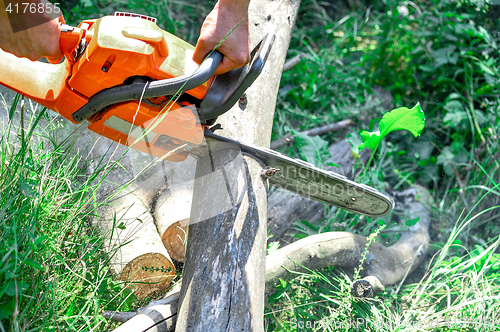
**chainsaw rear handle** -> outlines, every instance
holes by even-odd
[[[174,78],[149,82],[145,82],[140,79],[129,85],[119,86],[107,89],[100,92],[89,98],[88,103],[72,114],[73,121],[82,122],[107,107],[114,104],[128,101],[159,97],[160,96],[171,95],[193,89],[209,80],[214,74],[222,60],[223,56],[219,51],[213,51],[203,62],[192,75],[186,75]]]

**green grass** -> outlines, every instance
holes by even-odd
[[[272,296],[266,311],[266,331],[273,331],[463,331],[499,331],[500,324],[500,254],[495,252],[500,242],[498,237],[486,248],[478,247],[473,251],[463,256],[457,256],[454,249],[456,238],[472,219],[457,225],[447,243],[434,256],[425,275],[420,282],[385,288],[384,292],[371,299],[361,299],[353,297],[350,293],[351,279],[339,270],[332,268],[303,275],[281,286]]]
[[[498,7],[482,1],[387,1],[375,3],[356,2],[349,8],[313,0],[304,0],[288,57],[301,53],[306,54],[300,64],[283,75],[273,129],[273,137],[277,138],[293,130],[301,130],[348,118],[353,119],[359,127],[350,129],[353,135],[363,130],[376,131],[381,116],[395,107],[411,107],[419,102],[426,115],[426,125],[420,137],[414,139],[406,132],[396,132],[389,135],[378,148],[372,164],[356,166],[360,175],[366,174],[363,181],[380,190],[402,190],[416,183],[428,188],[437,203],[432,208],[431,253],[436,255],[427,267],[427,273],[422,280],[389,288],[375,299],[364,303],[349,294],[351,281],[338,271],[327,270],[300,276],[293,281],[283,284],[272,297],[267,308],[267,331],[333,331],[335,326],[321,327],[320,322],[352,323],[348,326],[336,326],[343,331],[355,331],[357,321],[361,322],[358,330],[405,331],[419,330],[415,325],[397,328],[397,323],[403,321],[437,325],[420,326],[420,330],[439,331],[500,331],[498,299],[500,281],[498,240],[499,170],[498,131],[500,127],[498,111],[500,107],[498,47],[499,38]],[[384,224],[390,228],[399,226],[391,215],[375,220],[336,209],[327,210],[324,217],[313,225],[307,221],[297,222],[293,233],[297,238],[328,231],[349,231],[368,236]],[[382,233],[377,240],[390,245],[400,237],[398,233]],[[345,133],[334,133],[321,136],[326,146],[344,137]],[[460,320],[491,323],[484,325],[443,326]],[[299,158],[301,147],[297,144],[282,151]]]
[[[92,184],[96,175],[87,176],[84,171],[85,165],[79,156],[72,152],[75,139],[70,137],[60,144],[56,142],[54,133],[56,122],[47,116],[47,110],[36,111],[21,109],[21,115],[30,115],[29,124],[24,128],[15,127],[11,120],[0,138],[0,323],[0,331],[74,331],[104,329],[108,324],[101,315],[103,308],[128,310],[130,302],[118,282],[113,281],[108,273],[109,256],[102,251],[103,235],[98,233],[87,221],[92,209],[88,207],[89,197],[96,188]],[[15,120],[18,115],[14,113],[17,101],[17,96],[11,112]]]

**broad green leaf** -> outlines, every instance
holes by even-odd
[[[416,218],[409,220],[405,222],[406,226],[410,227],[414,225],[419,221],[420,217],[416,217]]]
[[[447,113],[443,119],[444,123],[448,123],[454,127],[457,127],[462,121],[463,120],[468,118],[467,113],[464,111],[455,111],[457,112],[453,112]]]
[[[1,305],[0,306],[0,319],[6,319],[10,317],[13,313],[15,309],[15,299],[12,299],[12,300],[8,302]]]
[[[351,131],[347,134],[346,138],[346,142],[347,141],[351,144],[351,148],[352,150],[355,154],[359,154],[360,151],[359,148],[362,143],[361,139],[358,133],[356,132],[351,132]]]
[[[418,103],[411,109],[404,107],[395,109],[390,112],[385,114],[379,124],[379,132],[369,132],[365,131],[361,132],[361,137],[362,143],[359,147],[359,151],[361,151],[365,148],[369,148],[374,152],[385,136],[394,131],[399,130],[408,130],[416,137],[420,136],[425,124],[425,117],[419,103]]]
[[[328,142],[317,136],[312,137],[302,133],[291,131],[295,138],[294,144],[297,148],[299,150],[299,154],[302,159],[316,166],[316,167],[323,168],[323,162],[330,158],[331,156],[328,150]]]
[[[10,281],[7,285],[7,287],[5,291],[6,294],[10,296],[20,295],[22,294],[24,290],[25,290],[30,286],[25,282],[21,281],[13,282],[15,281]]]
[[[43,268],[41,264],[29,258],[25,258],[22,262],[34,268],[41,270],[43,270]]]

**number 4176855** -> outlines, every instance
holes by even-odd
[[[45,3],[15,3],[13,6],[10,2],[6,8],[6,12],[11,13],[41,13],[39,14],[48,13],[60,14],[62,13],[59,7],[58,8],[59,3],[53,4],[49,2]]]

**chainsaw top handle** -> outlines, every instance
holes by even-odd
[[[72,114],[73,121],[81,122],[91,117],[110,105],[127,101],[137,100],[175,94],[193,89],[209,80],[214,74],[222,60],[223,56],[219,51],[215,50],[208,56],[193,74],[167,79],[149,82],[145,82],[143,78],[137,78],[132,84],[114,87],[104,90],[96,94],[89,99],[88,103]]]

